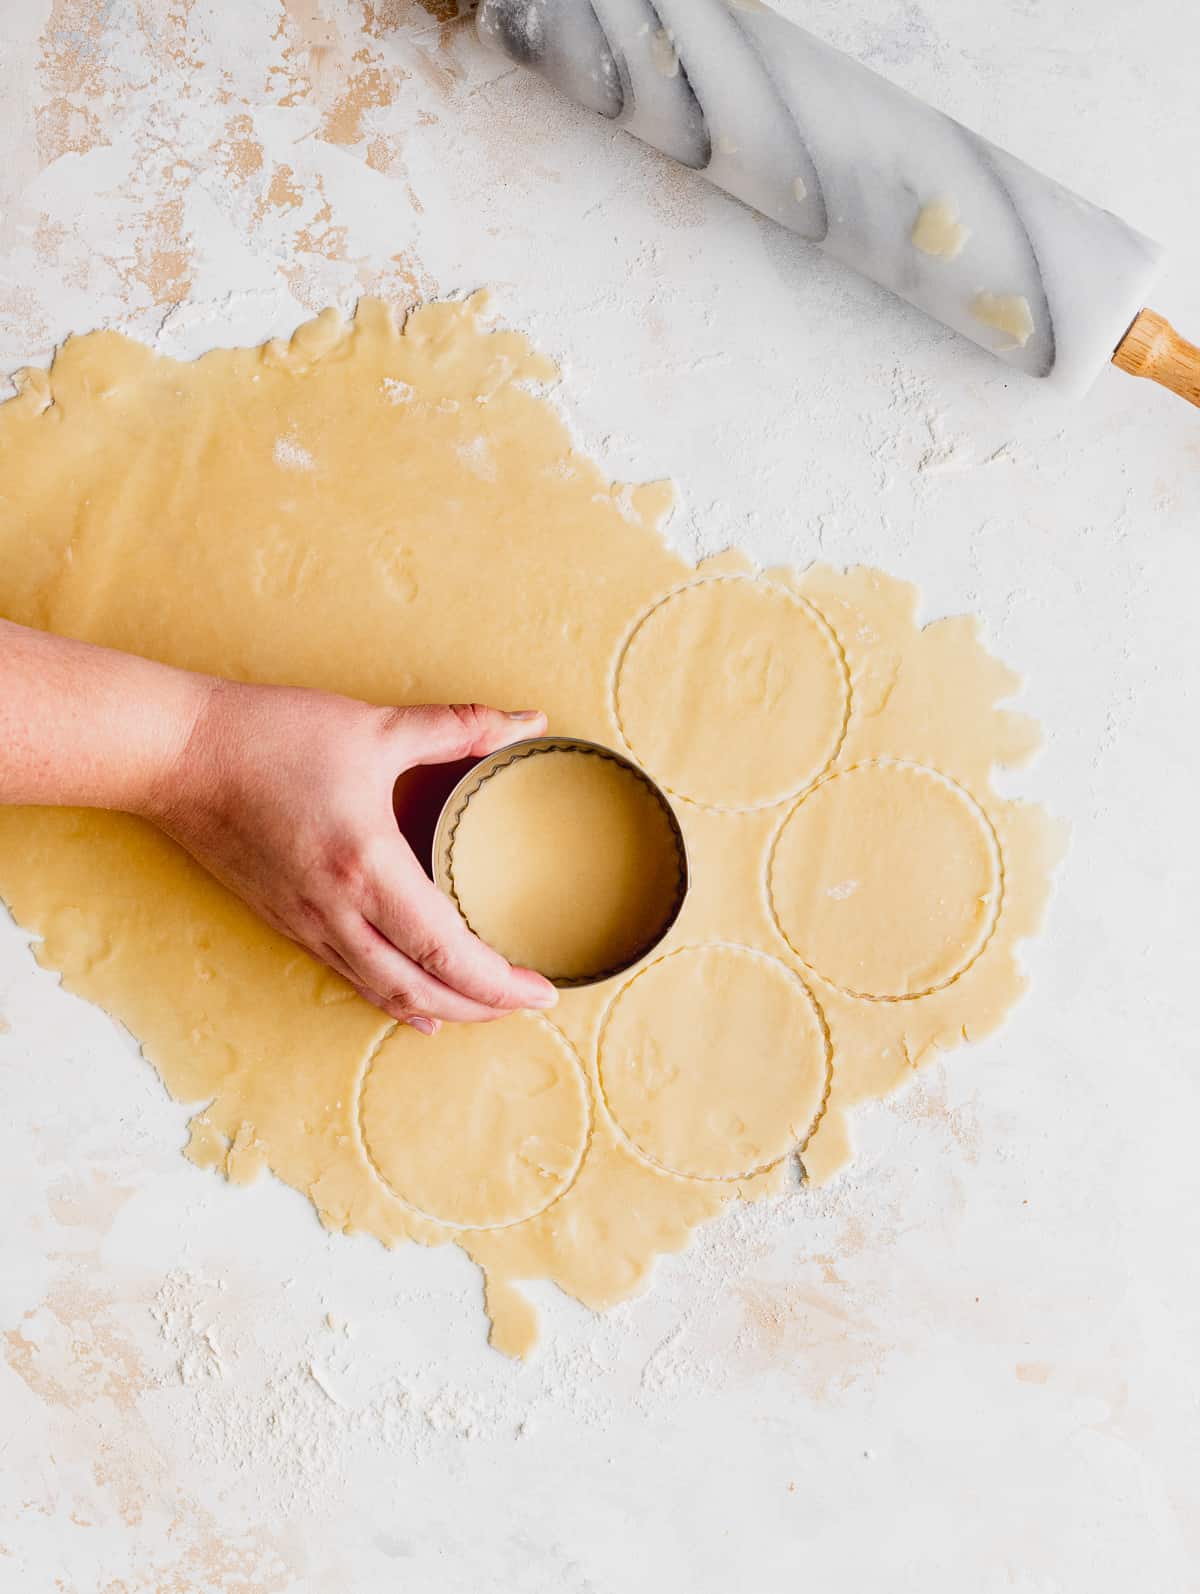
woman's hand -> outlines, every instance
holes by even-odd
[[[363,996],[395,1017],[430,1035],[442,1020],[490,1020],[517,1009],[552,1007],[557,992],[542,976],[511,966],[470,934],[450,901],[430,882],[395,822],[392,797],[398,775],[414,766],[484,756],[504,744],[545,730],[541,713],[507,714],[479,707],[388,709],[313,691],[234,684],[0,620],[0,803],[89,806],[129,811],[154,821],[272,925],[346,977]]]
[[[273,926],[341,974],[372,1004],[428,1035],[443,1021],[489,1021],[521,1008],[548,1008],[558,999],[554,987],[537,973],[513,967],[469,932],[450,900],[429,880],[395,821],[392,796],[397,777],[408,768],[484,756],[507,743],[545,730],[544,715],[528,712],[509,714],[478,706],[387,709],[320,692],[213,681],[209,685],[186,744],[140,809]]]

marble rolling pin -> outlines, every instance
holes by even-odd
[[[479,0],[477,22],[482,39],[542,75],[576,101],[635,135],[984,347],[1008,365],[1072,394],[1083,393],[1107,361],[1155,380],[1200,406],[1200,352],[1143,305],[1162,258],[1158,246],[1119,219],[1082,199],[771,11],[761,0]]]

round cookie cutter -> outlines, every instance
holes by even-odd
[[[678,865],[678,884],[672,906],[655,936],[618,965],[581,976],[567,977],[546,976],[560,990],[598,985],[637,966],[661,944],[677,922],[690,889],[690,865],[683,831],[666,793],[632,760],[604,745],[579,738],[564,736],[543,736],[511,744],[482,759],[455,786],[441,808],[433,836],[432,863],[434,881],[452,900],[465,922],[472,927],[456,892],[453,870],[454,836],[465,809],[482,785],[509,766],[524,759],[559,752],[582,753],[609,761],[635,777],[652,795],[666,817],[675,847]]]

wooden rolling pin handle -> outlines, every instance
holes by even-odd
[[[1113,356],[1113,363],[1130,374],[1151,379],[1200,407],[1200,348],[1181,337],[1165,318],[1150,310],[1143,310],[1135,320]]]

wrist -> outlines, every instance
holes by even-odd
[[[143,773],[139,788],[128,806],[130,811],[159,825],[193,802],[205,784],[198,770],[202,762],[215,700],[226,683],[209,676],[173,669],[164,671],[155,700],[159,725],[154,740],[154,753]]]

